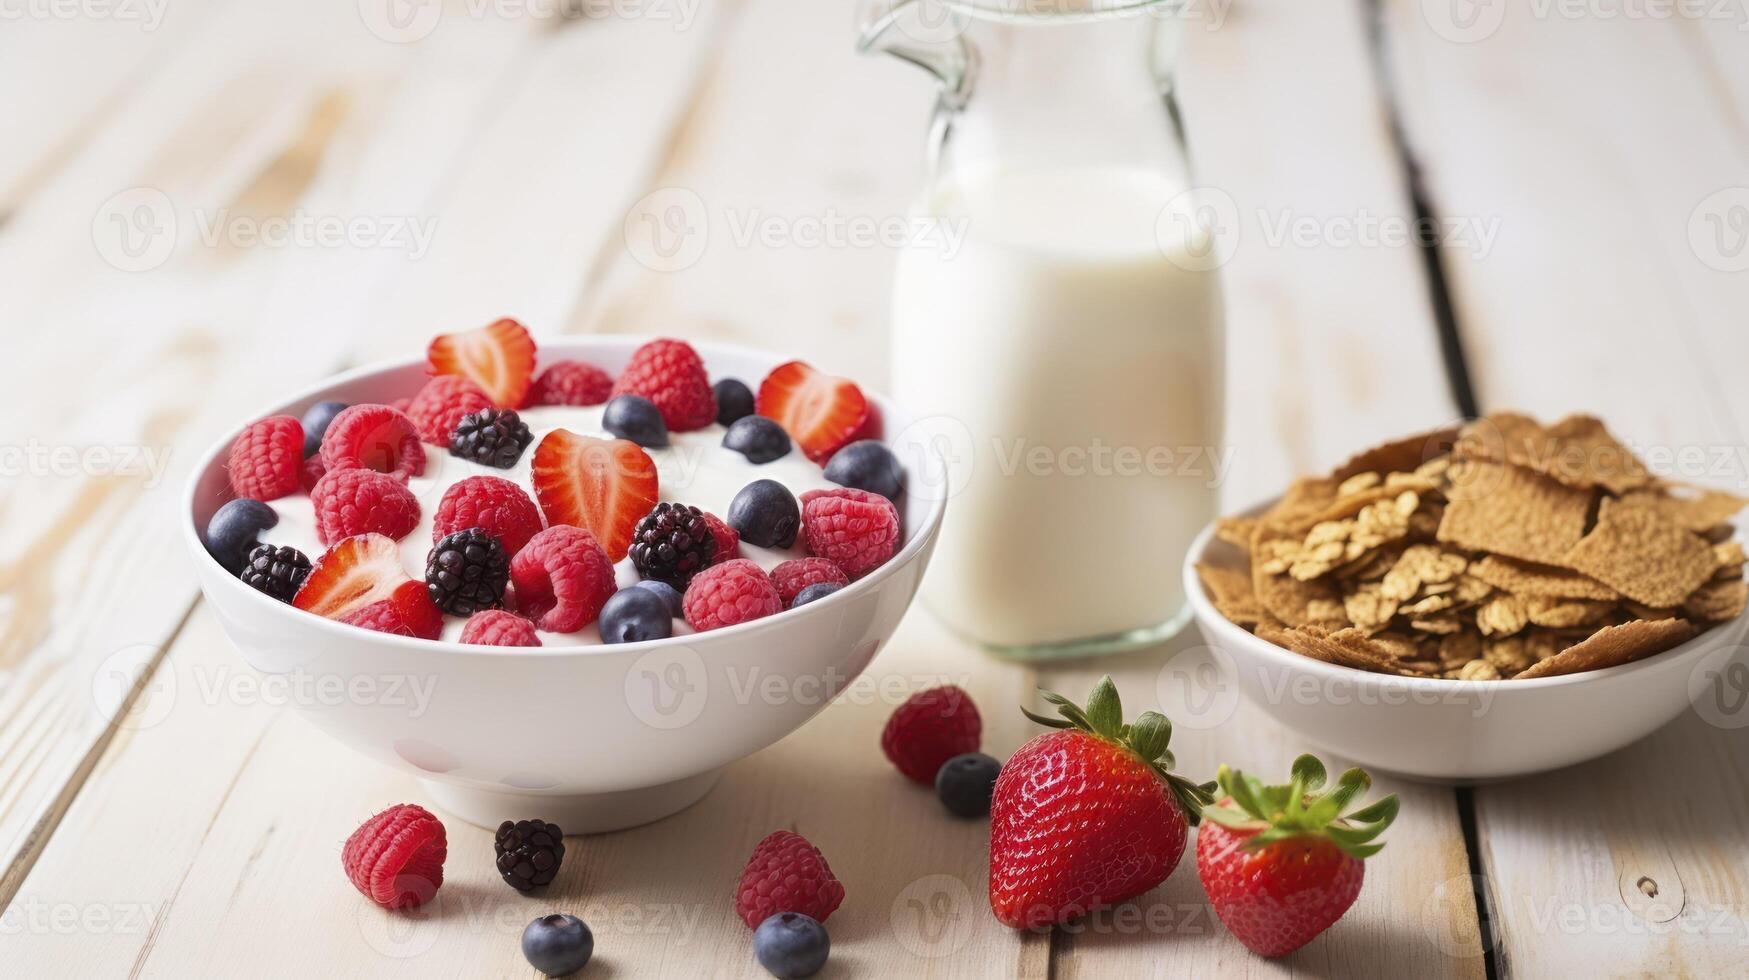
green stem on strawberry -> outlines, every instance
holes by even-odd
[[[1202,816],[1234,830],[1255,831],[1243,846],[1253,851],[1279,841],[1307,835],[1326,837],[1346,854],[1359,860],[1381,851],[1384,844],[1375,840],[1395,820],[1400,803],[1394,793],[1352,813],[1344,813],[1350,803],[1369,788],[1372,782],[1366,771],[1356,768],[1345,771],[1329,791],[1318,793],[1327,783],[1327,770],[1318,758],[1308,754],[1295,759],[1290,784],[1267,786],[1256,778],[1221,765],[1215,782],[1237,808],[1220,803],[1205,805]]]
[[[1056,707],[1061,719],[1042,716],[1022,707],[1022,713],[1030,720],[1054,729],[1075,729],[1125,747],[1139,757],[1167,783],[1191,825],[1196,825],[1214,798],[1215,782],[1198,784],[1172,771],[1177,763],[1169,747],[1173,726],[1167,717],[1156,711],[1144,711],[1133,723],[1125,724],[1120,697],[1111,676],[1106,675],[1095,685],[1084,707],[1057,693],[1041,690],[1039,696]]]

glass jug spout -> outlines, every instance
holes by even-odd
[[[934,76],[940,85],[943,103],[949,108],[961,108],[970,94],[977,59],[975,50],[965,36],[969,18],[948,6],[928,0],[865,0],[859,6],[858,52],[887,54],[924,69]]]

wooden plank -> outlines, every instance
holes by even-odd
[[[1749,90],[1744,34],[1715,14],[1621,18],[1533,16],[1528,8],[1500,6],[1467,35],[1405,1],[1388,8],[1388,47],[1410,139],[1438,213],[1495,217],[1501,229],[1497,247],[1485,255],[1450,247],[1442,252],[1484,410],[1517,407],[1545,416],[1586,410],[1603,416],[1624,439],[1649,452],[1699,451],[1680,476],[1742,491],[1749,483],[1743,460],[1749,401],[1735,372],[1749,353],[1741,321],[1748,299],[1749,190],[1744,190],[1744,97]],[[1749,776],[1743,764],[1749,717],[1697,709],[1641,743],[1585,766],[1474,791],[1483,861],[1504,969],[1512,975],[1701,976],[1740,972],[1749,882]]]

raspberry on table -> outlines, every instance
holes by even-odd
[[[805,492],[801,497],[803,537],[808,553],[835,562],[852,581],[864,576],[891,558],[897,550],[900,539],[900,524],[897,510],[890,500],[877,494],[849,488]]]
[[[289,603],[314,566],[311,559],[293,547],[262,544],[252,550],[240,575],[241,580],[252,588],[280,601]]]
[[[591,406],[604,403],[610,396],[613,386],[613,378],[596,365],[575,360],[558,361],[543,370],[535,379],[526,400],[528,406]]]
[[[635,526],[629,554],[642,578],[666,582],[682,590],[696,573],[713,563],[718,541],[703,512],[697,507],[669,502],[661,502]]]
[[[979,750],[981,735],[981,716],[969,695],[957,686],[947,685],[917,692],[900,705],[889,718],[880,738],[883,752],[907,778],[927,786],[933,786],[941,766],[951,758]]]
[[[569,634],[597,620],[602,606],[617,589],[613,565],[604,549],[588,531],[571,525],[556,525],[535,535],[511,562],[511,576],[520,610],[535,622],[539,630]]]
[[[447,854],[446,828],[432,813],[415,804],[397,804],[367,819],[347,840],[342,851],[342,865],[347,878],[361,893],[383,908],[394,909],[417,906],[431,899],[443,882],[443,867]]]
[[[694,576],[684,595],[683,604],[686,622],[700,632],[750,621],[780,612],[784,609],[776,587],[768,575],[752,560],[734,559],[706,569]]]
[[[418,525],[420,514],[418,501],[408,487],[393,476],[367,469],[352,468],[329,471],[317,482],[310,494],[315,513],[318,539],[326,546],[350,536],[367,533],[378,533],[397,540],[408,534]]]
[[[276,499],[298,491],[303,458],[303,429],[299,420],[290,416],[274,416],[253,422],[242,431],[231,446],[227,465],[231,487],[237,495],[264,501]]]
[[[822,853],[804,837],[791,831],[781,830],[767,835],[756,847],[740,878],[735,897],[736,912],[751,930],[772,915],[783,912],[798,912],[823,923],[846,896],[844,887],[833,874]]]
[[[489,407],[462,417],[455,425],[450,440],[451,451],[457,457],[500,469],[508,469],[518,461],[532,440],[532,432],[516,411]]]
[[[658,339],[647,343],[637,349],[611,390],[611,395],[636,394],[648,399],[658,407],[669,430],[679,432],[703,428],[715,422],[717,411],[714,396],[705,367],[697,352],[686,342],[670,339]]]
[[[458,375],[438,375],[430,379],[410,401],[405,413],[414,424],[423,442],[449,449],[452,434],[463,417],[494,406],[491,398],[474,382]]]
[[[740,557],[739,548],[740,536],[726,521],[709,512],[704,512],[704,518],[716,542],[715,550],[711,564],[717,564]]]
[[[847,575],[835,563],[823,558],[810,557],[787,560],[778,564],[769,573],[785,608],[789,608],[798,594],[810,585],[825,584],[844,586],[850,584]]]
[[[500,605],[508,582],[510,560],[498,539],[483,528],[473,527],[451,533],[439,540],[428,555],[425,576],[431,599],[443,611],[452,615],[465,616]]]
[[[520,486],[506,479],[483,475],[468,477],[452,485],[441,498],[434,517],[433,542],[451,533],[471,527],[480,527],[497,537],[508,555],[514,557],[543,526],[539,510],[531,497]]]
[[[459,639],[462,644],[514,647],[538,647],[542,645],[533,623],[521,616],[501,609],[492,609],[474,613],[465,623]]]
[[[343,410],[331,421],[322,443],[321,454],[325,467],[330,471],[354,468],[361,468],[392,475],[403,481],[423,473],[426,465],[426,455],[417,430],[407,415],[387,405],[361,404]]]

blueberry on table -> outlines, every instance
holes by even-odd
[[[761,479],[748,484],[733,499],[728,510],[727,522],[740,536],[743,541],[756,546],[770,548],[787,548],[793,545],[800,526],[800,508],[795,498],[783,484],[771,479]]]
[[[279,519],[273,508],[261,501],[246,497],[231,500],[220,507],[209,520],[203,542],[209,554],[231,575],[239,575],[248,560],[249,553],[259,544],[259,533],[275,526]]]
[[[968,753],[953,757],[943,764],[937,774],[935,784],[937,795],[948,810],[956,816],[970,818],[988,815],[990,808],[994,785],[1001,768],[1000,762],[990,756],[980,753]]]
[[[820,582],[805,587],[796,594],[791,603],[790,608],[796,608],[830,595],[841,589],[841,585],[831,582]]]
[[[534,919],[525,928],[521,940],[522,953],[532,966],[546,975],[554,977],[566,975],[581,970],[591,957],[593,950],[593,936],[587,925],[573,915],[554,913]]]
[[[646,448],[666,447],[669,443],[668,430],[659,409],[648,399],[638,395],[621,394],[608,401],[603,411],[602,426],[608,433]]]
[[[291,602],[313,567],[312,560],[293,547],[264,544],[253,548],[239,576],[246,585],[282,602]]]
[[[666,582],[650,579],[637,582],[633,587],[647,590],[661,597],[668,608],[671,618],[683,618],[683,596],[675,587]]]
[[[742,418],[752,415],[755,407],[755,398],[750,388],[740,380],[732,378],[724,378],[713,385],[713,392],[717,407],[717,423],[726,427]]]
[[[903,470],[896,456],[878,440],[866,439],[849,444],[832,455],[824,470],[825,478],[838,485],[863,490],[896,500],[903,488]]]
[[[791,451],[791,442],[787,433],[773,420],[758,415],[748,415],[732,423],[723,437],[722,444],[725,448],[740,453],[753,464],[763,464],[783,457]]]
[[[303,449],[303,456],[308,459],[319,451],[322,439],[332,419],[349,406],[345,403],[336,401],[323,401],[312,405],[303,415],[301,423],[305,439]]]
[[[664,597],[650,589],[634,586],[620,590],[608,599],[601,609],[598,622],[603,641],[611,644],[663,639],[672,635],[673,614]]]
[[[829,955],[830,939],[823,925],[808,915],[795,912],[782,912],[773,915],[763,921],[754,933],[754,953],[759,963],[776,977],[787,980],[812,976],[824,966]]]

